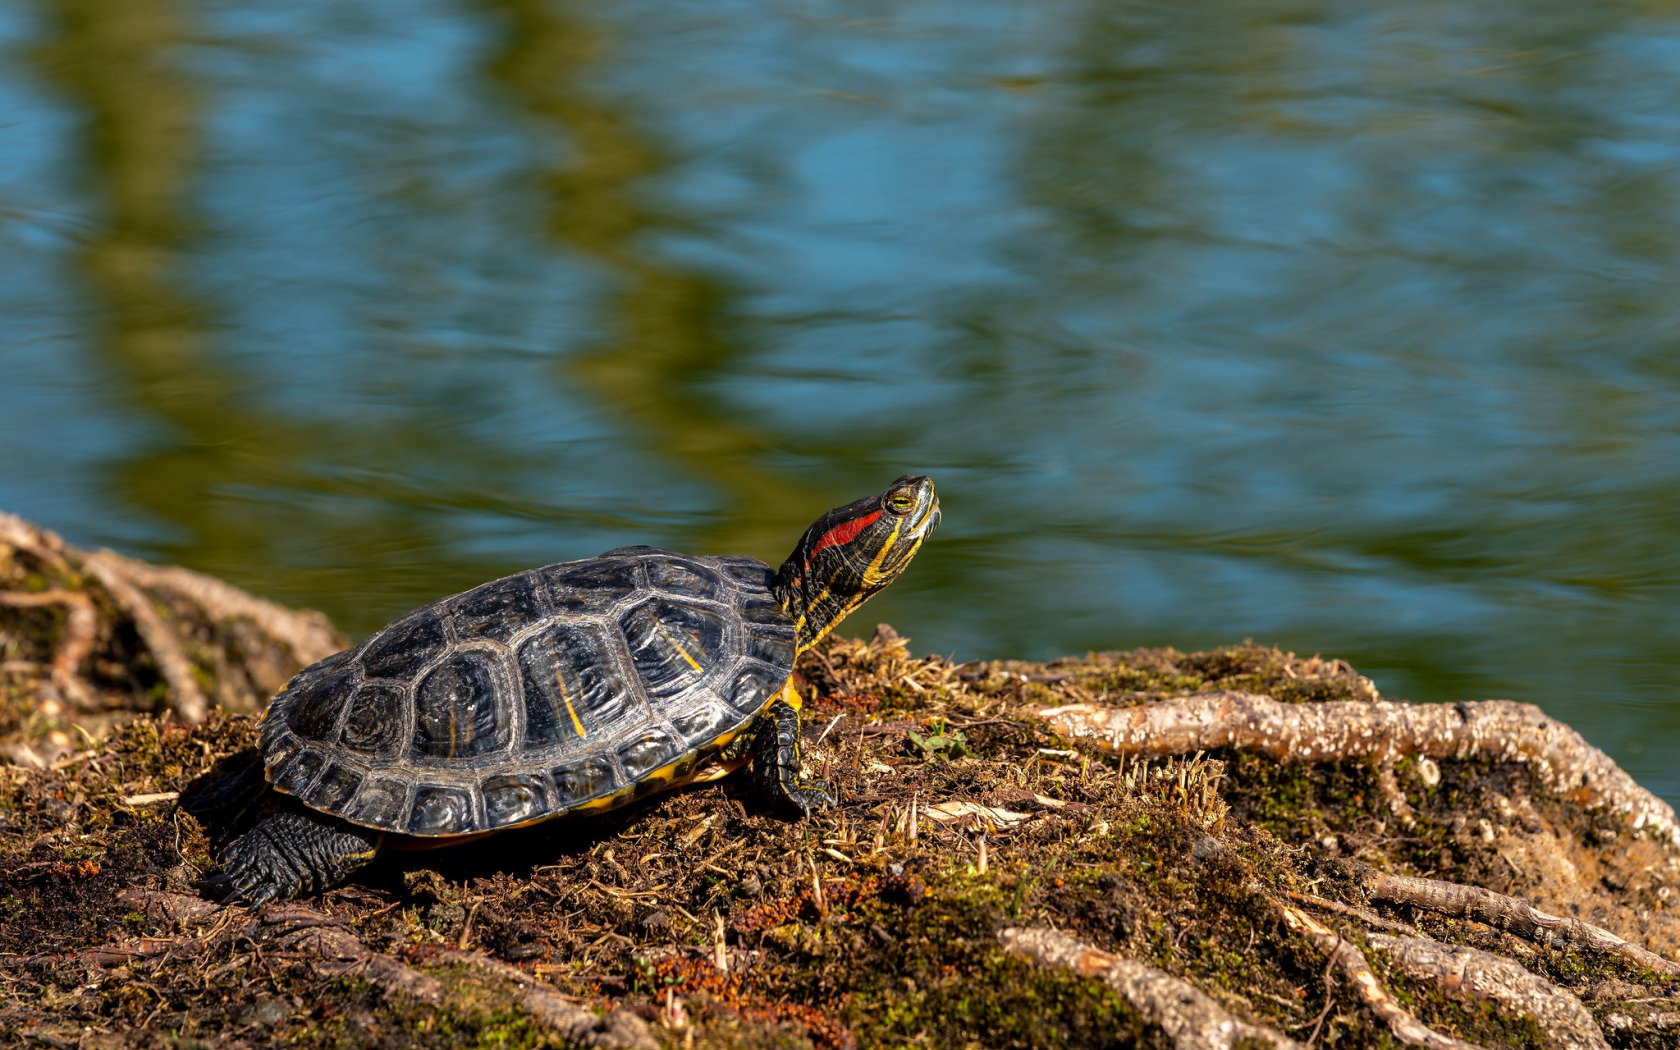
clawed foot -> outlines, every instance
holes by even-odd
[[[797,808],[805,818],[809,818],[813,812],[839,807],[835,786],[826,782],[801,780],[783,789],[784,803],[791,808]]]

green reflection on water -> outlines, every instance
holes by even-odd
[[[417,604],[526,565],[638,541],[779,559],[814,515],[910,469],[935,474],[947,507],[946,529],[864,619],[891,618],[922,646],[969,656],[1032,655],[1150,643],[1203,646],[1247,636],[1350,657],[1391,693],[1438,701],[1502,694],[1545,703],[1672,795],[1680,790],[1670,757],[1680,725],[1680,353],[1680,181],[1675,176],[1680,30],[1663,8],[1380,4],[1354,14],[1327,4],[747,5],[709,12],[516,0],[439,7],[298,5],[264,23],[254,5],[44,0],[25,63],[72,117],[79,236],[65,239],[60,326],[98,392],[27,439],[45,463],[85,426],[122,420],[93,469],[98,506],[52,524],[76,539],[117,533],[142,555],[190,564],[366,631]],[[30,395],[0,388],[0,417]]]
[[[612,283],[602,305],[609,333],[595,345],[560,365],[559,381],[578,382],[600,398],[622,422],[626,438],[715,488],[722,510],[687,540],[695,551],[749,553],[777,565],[806,526],[834,503],[830,494],[769,470],[763,463],[775,440],[715,405],[705,385],[739,364],[744,350],[730,334],[732,289],[716,277],[679,268],[644,248],[649,235],[673,222],[643,201],[644,181],[669,169],[671,161],[639,131],[636,119],[597,86],[611,46],[610,30],[586,16],[592,5],[552,3],[541,0],[493,0],[485,5],[502,17],[504,46],[487,69],[541,129],[559,133],[568,147],[564,160],[542,174],[547,206],[543,229],[558,247],[574,250],[600,268]]]

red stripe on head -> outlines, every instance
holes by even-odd
[[[843,523],[831,529],[822,536],[806,558],[804,565],[807,570],[818,552],[828,547],[847,543],[854,539],[858,534],[881,517],[882,511],[878,510],[859,518]]]

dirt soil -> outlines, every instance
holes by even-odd
[[[82,718],[47,672],[71,611],[46,604],[0,607],[0,740],[13,764],[0,764],[0,1046],[262,1047],[661,1045],[672,1047],[933,1047],[1170,1046],[1166,1037],[1108,985],[1004,953],[997,934],[1005,926],[1052,927],[1190,981],[1234,1015],[1328,1047],[1373,1048],[1397,1045],[1309,945],[1283,928],[1271,903],[1291,891],[1334,899],[1512,959],[1579,995],[1614,1046],[1673,1046],[1657,1034],[1608,1019],[1630,1001],[1673,1012],[1680,984],[1631,964],[1365,900],[1352,864],[1481,885],[1605,927],[1672,959],[1680,952],[1675,849],[1542,789],[1525,767],[1480,761],[1400,762],[1396,774],[1417,821],[1404,827],[1383,799],[1374,765],[1297,765],[1231,753],[1122,763],[1057,738],[1030,712],[1052,702],[1127,704],[1215,689],[1239,689],[1299,702],[1374,698],[1374,689],[1346,663],[1248,644],[1199,653],[1147,649],[1034,663],[953,664],[917,655],[888,627],[866,640],[834,639],[800,661],[810,772],[836,782],[844,805],[801,822],[773,816],[735,775],[600,818],[556,821],[454,849],[389,854],[361,876],[290,913],[217,907],[208,881],[217,871],[206,832],[175,797],[255,741],[253,716],[215,707],[199,726],[167,722],[156,670],[114,607],[84,665],[103,677],[99,718]],[[1425,1024],[1488,1048],[1542,1046],[1538,1032],[1410,980],[1365,948],[1382,980]],[[247,643],[258,670],[243,667],[237,645],[199,663],[207,696],[217,696],[217,660],[244,690],[273,678],[274,647]],[[0,584],[28,593],[91,587],[20,556],[0,563]],[[569,1008],[638,1021],[579,1035],[532,1006],[532,987]],[[310,925],[366,950],[332,953],[295,932]],[[1361,944],[1362,924],[1321,912],[1318,919]],[[415,993],[430,977],[440,994]]]

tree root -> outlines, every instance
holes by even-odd
[[[1355,989],[1368,1010],[1387,1025],[1396,1038],[1407,1044],[1424,1047],[1428,1050],[1480,1050],[1475,1045],[1437,1032],[1425,1025],[1396,1001],[1381,985],[1362,952],[1351,943],[1307,915],[1284,905],[1280,910],[1285,923],[1290,930],[1303,936],[1331,960]]]
[[[1387,919],[1367,909],[1307,894],[1290,891],[1285,891],[1285,895],[1294,900],[1324,910],[1355,919],[1370,928],[1387,930],[1409,936],[1421,936],[1421,932],[1415,926]]]
[[[133,621],[137,631],[149,649],[168,686],[171,710],[183,721],[195,724],[203,721],[208,711],[208,704],[196,681],[191,662],[184,654],[176,637],[152,606],[150,599],[115,566],[96,553],[85,559],[83,566],[97,578],[116,603]]]
[[[1630,1036],[1644,1035],[1665,1037],[1680,1042],[1680,1010],[1668,1009],[1655,1004],[1639,1003],[1619,1004],[1617,1009],[1604,1015],[1604,1026],[1617,1034],[1619,1045],[1627,1045],[1623,1040]]]
[[[169,709],[181,722],[202,722],[210,705],[199,678],[209,671],[228,688],[225,660],[245,662],[255,696],[237,692],[223,699],[236,705],[258,706],[291,672],[342,649],[345,643],[320,613],[293,610],[255,597],[217,579],[177,567],[157,567],[105,550],[86,552],[65,544],[60,537],[10,514],[0,513],[0,567],[7,549],[27,555],[56,586],[40,593],[10,588],[0,580],[0,606],[17,608],[64,604],[69,610],[64,639],[58,644],[50,662],[51,680],[59,693],[77,709],[97,709],[85,666],[97,648],[115,633],[114,625],[101,626],[101,614],[130,620],[166,685]],[[206,635],[231,647],[226,654],[212,645],[213,667],[197,668],[188,653]],[[250,628],[267,644],[248,652]],[[11,661],[8,670],[24,674],[27,662]],[[226,629],[237,620],[242,626],[230,635]],[[132,654],[118,652],[119,661],[132,659]]]
[[[1462,758],[1474,755],[1526,764],[1551,789],[1585,806],[1604,806],[1625,817],[1634,829],[1648,828],[1673,844],[1680,844],[1680,824],[1670,806],[1639,785],[1611,759],[1568,726],[1550,718],[1534,705],[1497,700],[1447,705],[1415,705],[1383,701],[1285,704],[1268,697],[1233,690],[1171,699],[1127,708],[1082,704],[1043,708],[1036,714],[1069,738],[1087,740],[1111,754],[1135,756],[1183,754],[1227,748],[1262,753],[1281,761],[1308,762],[1422,756],[1432,758]]]
[[[310,908],[289,905],[249,911],[236,907],[224,908],[194,897],[154,890],[128,889],[118,897],[150,914],[164,916],[176,922],[202,921],[219,915],[216,925],[203,935],[186,935],[170,938],[149,938],[120,942],[69,954],[0,957],[0,966],[62,968],[114,967],[175,954],[202,955],[213,947],[240,939],[315,956],[336,974],[361,969],[369,980],[388,992],[400,991],[427,1002],[441,1001],[444,990],[440,981],[389,956],[371,950],[334,917]]]
[[[1270,1045],[1281,1050],[1301,1050],[1301,1044],[1273,1030],[1234,1018],[1212,999],[1185,981],[1153,967],[1107,953],[1053,930],[1038,928],[1007,928],[998,934],[1007,951],[1027,956],[1042,965],[1059,967],[1101,979],[1133,1004],[1149,1023],[1162,1029],[1177,1050],[1230,1050],[1241,1041]]]
[[[317,612],[296,610],[252,595],[222,580],[177,566],[156,566],[103,549],[93,555],[103,564],[113,567],[139,587],[171,592],[189,601],[214,622],[240,618],[248,620],[263,634],[280,642],[303,664],[311,664],[344,648],[343,642],[324,615]]]
[[[447,992],[442,981],[394,957],[369,948],[342,921],[318,910],[293,904],[271,905],[252,911],[237,907],[223,907],[193,896],[131,887],[120,892],[118,898],[150,917],[181,923],[217,921],[205,934],[124,941],[74,953],[0,957],[0,967],[43,967],[53,969],[113,968],[172,955],[202,955],[215,946],[242,940],[261,946],[314,957],[318,971],[334,976],[357,972],[388,993],[401,992],[427,1003],[440,1003]],[[470,966],[519,985],[525,1010],[571,1043],[608,1050],[655,1050],[659,1045],[642,1019],[629,1011],[613,1011],[603,1016],[568,1001],[559,991],[516,967],[474,952],[439,951],[424,953],[424,960]]]
[[[479,952],[440,951],[426,954],[427,959],[474,967],[517,984],[522,992],[521,1002],[526,1011],[569,1043],[606,1050],[657,1050],[660,1044],[641,1017],[627,1010],[616,1010],[601,1016],[568,1000],[564,995],[546,983],[513,965],[491,958]]]
[[[1478,922],[1548,947],[1573,946],[1620,957],[1634,964],[1668,976],[1680,976],[1680,965],[1595,925],[1571,917],[1551,915],[1533,908],[1527,901],[1477,887],[1437,880],[1380,873],[1364,864],[1353,863],[1353,867],[1360,873],[1366,893],[1372,898],[1396,904],[1409,905],[1454,918]]]
[[[1548,1050],[1609,1050],[1603,1035],[1589,1012],[1574,995],[1537,976],[1513,961],[1473,948],[1449,945],[1431,939],[1369,934],[1369,943],[1385,952],[1399,970],[1416,979],[1430,983],[1454,998],[1490,1003],[1501,1016],[1531,1019],[1540,1030]]]
[[[0,593],[0,604],[16,607],[35,607],[58,604],[67,607],[66,637],[53,656],[51,663],[51,681],[64,697],[77,706],[85,706],[89,701],[88,693],[77,675],[78,670],[93,648],[98,620],[93,603],[85,594],[61,589],[37,593]]]

